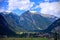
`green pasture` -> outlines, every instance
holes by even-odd
[[[0,40],[48,40],[48,38],[0,38]]]

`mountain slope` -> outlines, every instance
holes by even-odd
[[[8,27],[11,25],[8,24],[0,12],[0,35],[3,35],[12,36],[17,34]]]
[[[58,28],[60,28],[60,19],[58,19],[52,23],[47,29],[44,30],[35,30],[36,32],[51,33],[51,32],[53,33],[53,32],[55,32],[55,31],[58,32],[60,34],[60,30]],[[54,31],[52,32],[52,31]],[[58,31],[59,30],[59,31]]]
[[[35,14],[28,11],[24,12],[21,16],[20,14],[20,25],[27,30],[31,31],[40,30],[44,30],[48,28],[48,26],[50,26],[56,19],[53,19],[53,22],[49,19],[51,18],[44,17],[37,13],[35,13]],[[54,16],[53,15],[53,17],[54,17]],[[29,29],[28,30],[28,28],[29,28]]]
[[[6,14],[2,13],[4,18],[5,18],[6,22],[12,27],[10,27],[13,31],[18,32],[24,31],[22,32],[26,31],[21,27],[23,26],[20,26],[19,21],[19,16],[15,14],[14,15],[11,11],[11,13],[6,13],[8,14],[4,13]]]

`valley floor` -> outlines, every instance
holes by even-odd
[[[0,38],[0,40],[48,40],[48,38]]]

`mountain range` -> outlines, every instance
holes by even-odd
[[[47,32],[48,33],[50,32],[59,25],[60,26],[60,18],[58,18],[52,15],[48,15],[48,14],[41,14],[41,13],[32,13],[33,12],[27,11],[23,13],[21,15],[17,15],[11,12],[11,13],[7,13],[7,12],[0,12],[0,16],[1,18],[0,19],[1,21],[0,21],[0,26],[3,25],[0,29],[1,32],[0,32],[0,35],[2,33],[2,30],[6,31],[5,30],[9,30],[9,31],[12,31],[13,33],[16,33],[16,32],[44,32],[44,33]],[[4,27],[2,28],[2,27]],[[4,30],[4,29],[6,29]],[[47,15],[48,15],[48,16]],[[60,27],[59,27],[60,28]],[[6,34],[7,34],[7,33]],[[8,34],[9,34],[9,33]]]

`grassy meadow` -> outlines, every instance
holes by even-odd
[[[48,38],[0,38],[0,40],[48,40]]]

